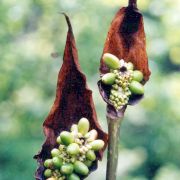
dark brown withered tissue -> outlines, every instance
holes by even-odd
[[[144,77],[143,84],[147,82],[151,73],[148,66],[148,59],[146,51],[146,39],[144,29],[143,17],[137,8],[136,0],[130,0],[128,7],[124,7],[119,10],[112,21],[107,37],[105,43],[103,53],[110,53],[116,56],[120,59],[124,59],[127,62],[132,62],[137,70],[139,70],[143,73]],[[125,106],[117,112],[109,101],[109,97],[110,89],[109,87],[104,85],[99,80],[98,84],[100,92],[103,98],[106,102],[108,106],[107,107],[107,115],[113,118],[122,117],[127,106]],[[102,56],[101,58],[100,69],[100,74],[102,75],[110,71],[103,62]],[[131,96],[129,103],[131,105],[136,104],[139,100],[143,98],[142,96]]]
[[[50,158],[50,153],[53,147],[57,147],[56,139],[60,132],[64,130],[70,130],[71,125],[78,122],[80,118],[85,117],[90,121],[90,128],[98,130],[98,138],[104,140],[106,147],[107,143],[107,134],[103,132],[97,120],[97,117],[92,97],[92,91],[88,89],[86,82],[86,76],[81,72],[80,67],[78,60],[78,56],[75,42],[71,25],[70,21],[67,15],[64,14],[68,25],[68,30],[66,44],[64,52],[63,63],[58,76],[57,88],[56,93],[56,97],[54,103],[48,116],[43,124],[43,128],[46,138],[45,142],[42,146],[41,151],[33,157],[37,160],[39,166],[35,174],[36,180],[44,180],[43,173],[44,170],[43,163],[45,159]],[[97,153],[98,160],[102,159],[103,149]],[[97,169],[97,160],[91,170],[91,171]]]

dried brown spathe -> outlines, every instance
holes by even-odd
[[[71,25],[70,21],[67,15],[64,14],[68,25],[68,30],[66,44],[64,52],[63,63],[58,76],[57,88],[56,93],[56,97],[54,103],[48,116],[43,124],[43,127],[46,138],[45,142],[43,145],[41,150],[35,157],[39,163],[39,167],[36,172],[36,179],[39,180],[45,179],[43,177],[44,166],[43,168],[43,161],[49,157],[50,157],[50,152],[52,148],[57,147],[56,138],[62,130],[69,130],[72,124],[77,123],[81,117],[86,117],[90,122],[90,128],[98,130],[98,138],[104,140],[105,144],[107,144],[107,134],[103,132],[98,123],[93,101],[92,96],[92,91],[88,89],[86,82],[86,76],[81,72],[79,63],[78,62],[78,56],[75,42]],[[98,159],[101,159],[103,151],[99,151],[97,155]],[[96,169],[96,163],[94,167]]]
[[[102,75],[108,73],[109,71],[108,67],[104,63],[102,58],[104,53],[110,53],[116,56],[120,59],[124,59],[127,62],[132,62],[134,65],[136,70],[140,70],[144,76],[143,83],[145,84],[149,79],[151,73],[149,69],[148,63],[148,59],[146,51],[146,39],[144,29],[143,17],[137,8],[135,0],[129,0],[129,7],[124,7],[119,10],[112,21],[105,43],[100,65],[100,74]],[[122,117],[125,111],[126,105],[118,111],[112,106],[109,100],[110,89],[108,86],[104,85],[99,80],[98,84],[100,92],[104,100],[107,104],[107,115],[112,118]],[[144,96],[132,96],[128,104],[132,105],[137,103]]]
[[[103,54],[106,53],[110,53],[116,56],[120,59],[124,59],[127,62],[131,62],[135,65],[135,69],[140,70],[144,75],[144,80],[146,81],[148,80],[150,75],[150,71],[148,65],[148,60],[146,50],[146,45],[145,34],[144,29],[143,18],[142,14],[138,11],[138,9],[132,6],[128,6],[128,7],[121,8],[117,13],[111,24],[106,41],[104,47]],[[100,71],[102,74],[107,73],[108,70],[104,64],[102,58],[101,59],[101,64]]]

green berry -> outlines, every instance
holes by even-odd
[[[86,118],[81,118],[78,123],[78,132],[82,134],[83,135],[84,135],[88,132],[90,127],[89,120]]]
[[[118,84],[119,84],[119,80],[117,79],[115,79],[115,83]]]
[[[134,68],[134,67],[133,63],[129,62],[127,64],[127,69],[129,70],[133,70]]]
[[[116,75],[113,73],[108,73],[104,75],[103,74],[102,81],[103,83],[107,85],[111,85],[115,83]]]
[[[44,172],[44,176],[47,178],[52,176],[52,170],[50,169],[46,169]]]
[[[118,105],[116,104],[114,105],[115,109],[118,109]]]
[[[117,102],[119,102],[119,99],[117,98],[114,100]]]
[[[118,106],[117,105],[116,110],[119,110],[121,108]]]
[[[104,62],[108,67],[108,68],[112,69],[116,69],[120,68],[120,63],[119,59],[115,56],[109,53],[105,53],[103,56],[103,60]]]
[[[83,137],[82,133],[78,132],[78,138],[82,138]]]
[[[67,152],[68,154],[73,156],[74,155],[80,154],[79,153],[80,149],[78,144],[74,143],[70,144],[67,148]]]
[[[114,100],[115,99],[113,95],[110,95],[109,99],[110,97],[110,100]]]
[[[144,89],[143,85],[136,81],[132,81],[129,86],[130,91],[134,94],[140,95],[144,94]]]
[[[128,103],[128,100],[125,100],[124,105]]]
[[[85,134],[84,137],[86,139],[88,139],[90,137],[90,133],[89,132]]]
[[[76,157],[73,157],[69,160],[73,163],[76,161]]]
[[[73,165],[69,163],[67,164],[62,165],[60,170],[62,174],[66,175],[70,175],[73,171]]]
[[[90,143],[91,147],[92,145],[92,150],[97,151],[98,151],[104,147],[104,141],[99,139],[97,140],[96,140]]]
[[[118,70],[113,70],[113,73],[117,74],[118,72]]]
[[[57,180],[57,178],[53,177],[51,177],[46,180]]]
[[[95,161],[96,159],[96,155],[93,150],[89,150],[86,154],[86,158],[91,161]]]
[[[61,144],[61,137],[59,135],[56,140],[57,143],[60,144]]]
[[[116,90],[111,89],[111,93],[113,96],[115,92],[116,94]]]
[[[116,98],[118,97],[118,93],[116,91],[114,94],[115,99]]]
[[[127,85],[124,81],[121,86],[123,87],[121,88],[125,88]]]
[[[117,78],[120,80],[122,80],[122,76],[119,74]]]
[[[46,161],[45,159],[44,166],[47,168],[51,168],[53,166],[53,162],[52,159],[47,159]]]
[[[62,131],[60,135],[62,143],[65,145],[68,145],[74,142],[74,137],[70,132],[66,131]]]
[[[92,161],[88,160],[86,160],[83,162],[88,168],[92,166]]]
[[[68,176],[67,180],[80,180],[80,177],[77,175],[73,173],[69,176]]]
[[[90,134],[86,136],[89,136],[87,139],[88,142],[91,142],[95,140],[95,138],[96,140],[98,136],[98,132],[94,129],[93,129],[86,134]]]
[[[63,152],[65,148],[65,145],[60,144],[59,147],[60,152]]]
[[[122,100],[122,94],[118,94],[119,101],[121,98]]]
[[[133,77],[132,75],[133,80],[140,82],[143,80],[143,73],[140,71],[136,70],[134,71],[133,72]]]
[[[60,151],[58,149],[54,148],[55,149],[52,149],[51,153],[52,157],[56,157],[60,155]]]
[[[54,167],[59,168],[62,166],[63,162],[63,160],[57,157],[53,157],[53,159],[52,159]]]
[[[71,127],[71,132],[78,132],[78,128],[77,124],[73,124]]]
[[[122,85],[123,84],[123,80],[119,80],[118,83],[120,85]]]
[[[74,171],[78,174],[86,176],[89,172],[89,169],[88,168],[85,164],[80,161],[76,161],[74,164]]]
[[[113,87],[113,89],[118,90],[118,88],[119,88],[117,84],[115,84],[111,87]]]

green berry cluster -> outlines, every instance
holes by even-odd
[[[132,72],[131,70],[127,70],[123,72],[117,70],[113,70],[110,72],[112,72],[116,75],[114,85],[113,83],[109,98],[112,104],[117,110],[120,109],[121,109],[121,107],[127,104],[129,100],[130,94],[131,96],[131,91],[129,89],[130,82],[132,81]]]
[[[85,176],[87,176],[89,172],[89,168],[91,167],[93,163],[96,159],[96,155],[95,152],[101,150],[104,146],[104,141],[100,139],[97,139],[98,135],[97,130],[93,129],[89,131],[90,125],[88,119],[84,118],[81,118],[78,123],[79,124],[73,124],[71,127],[71,131],[62,131],[58,137],[57,138],[57,142],[59,146],[58,148],[55,148],[51,150],[51,154],[52,158],[51,159],[47,159],[44,161],[44,165],[45,169],[44,174],[46,180],[80,180],[80,177]]]
[[[104,62],[110,70],[110,72],[103,75],[101,80],[104,84],[112,86],[111,87],[111,89],[109,99],[111,103],[117,110],[121,109],[124,105],[128,104],[130,96],[134,94],[135,95],[140,95],[144,94],[144,88],[141,82],[143,79],[143,73],[137,70],[134,70],[134,65],[130,62],[126,63],[123,59],[120,60],[115,56],[109,53],[105,53],[103,57]]]

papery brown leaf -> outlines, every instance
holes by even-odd
[[[135,65],[135,69],[140,70],[144,75],[144,80],[146,81],[148,80],[150,75],[150,71],[148,65],[148,59],[146,51],[146,44],[144,28],[143,17],[136,7],[132,6],[127,6],[129,7],[124,7],[119,10],[115,16],[111,24],[107,37],[104,48],[103,53],[110,53],[116,56],[120,59],[124,59],[127,62],[131,62]],[[103,74],[108,72],[109,70],[105,65],[101,57],[101,61],[100,72]]]
[[[143,84],[148,80],[151,73],[148,66],[148,59],[146,51],[146,41],[144,29],[143,16],[139,11],[136,6],[136,0],[129,0],[129,7],[124,7],[119,10],[112,21],[108,34],[106,39],[102,56],[105,53],[110,53],[116,56],[120,59],[124,59],[127,62],[132,62],[134,65],[136,70],[140,70],[144,76]],[[109,96],[110,90],[108,86],[104,85],[99,80],[98,84],[100,92],[104,100],[107,104],[107,111],[110,116],[118,117],[122,117],[122,112],[124,113],[126,106],[121,109],[122,110],[117,111],[112,105],[109,100]],[[108,67],[104,63],[101,56],[100,70],[100,74],[102,75],[109,72]],[[132,96],[129,101],[128,105],[133,105],[143,98],[143,96]]]
[[[43,124],[43,128],[46,138],[45,142],[43,145],[41,151],[33,158],[36,158],[39,164],[39,168],[37,170],[35,175],[37,180],[44,180],[43,173],[44,169],[43,164],[44,160],[50,157],[50,152],[52,148],[57,147],[56,139],[60,132],[64,130],[70,130],[71,125],[78,122],[80,118],[85,117],[90,121],[90,128],[98,130],[98,138],[104,140],[106,147],[107,143],[107,134],[103,132],[97,120],[97,117],[92,97],[92,91],[88,89],[86,82],[86,76],[81,72],[80,67],[78,60],[78,56],[75,42],[71,25],[70,21],[67,15],[64,14],[68,25],[68,30],[66,44],[64,52],[63,63],[58,76],[57,88],[56,93],[56,97],[54,103],[48,116]],[[105,148],[98,152],[97,155],[98,159],[102,159],[102,154]],[[97,168],[97,160],[94,164],[93,170]]]

